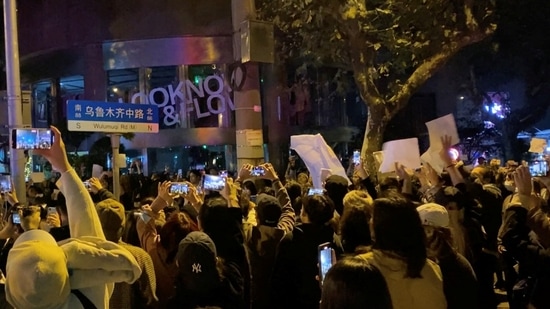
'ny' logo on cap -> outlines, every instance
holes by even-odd
[[[201,267],[201,265],[197,263],[194,263],[192,266],[192,272],[197,273],[198,273],[202,272]]]

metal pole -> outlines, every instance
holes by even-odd
[[[20,71],[17,22],[16,0],[4,0],[3,3],[5,42],[6,70],[9,124],[10,129],[23,127],[20,76]],[[10,171],[13,181],[15,190],[21,203],[26,203],[26,191],[24,174],[25,164],[25,159],[24,152],[21,150],[10,149]]]
[[[237,70],[233,73],[236,80],[244,79],[244,83],[241,89],[234,89],[236,143],[237,169],[246,163],[256,165],[264,162],[263,135],[262,113],[256,109],[256,105],[261,107],[260,80],[259,63],[251,61],[244,64],[245,70]],[[256,11],[253,0],[232,0],[233,46],[234,59],[237,61],[242,61],[241,52],[242,48],[241,43],[241,32],[245,29],[241,29],[242,23],[247,20],[254,20]],[[258,131],[260,134],[260,143],[256,142],[252,145],[249,141],[249,137],[253,132],[257,138]]]
[[[121,134],[110,134],[111,141],[112,153],[112,158],[111,162],[113,177],[113,193],[118,201],[120,198],[120,175],[118,159],[119,155],[120,142]]]

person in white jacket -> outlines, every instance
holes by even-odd
[[[115,282],[133,282],[139,278],[141,271],[134,257],[126,250],[114,243],[106,241],[98,216],[89,193],[68,161],[64,144],[58,130],[52,126],[55,137],[51,149],[43,150],[35,150],[34,154],[42,155],[51,163],[53,168],[61,173],[61,192],[66,196],[71,238],[58,244],[48,232],[36,229],[37,225],[33,223],[35,216],[25,207],[20,211],[20,215],[27,214],[28,218],[22,217],[22,226],[25,231],[16,240],[8,256],[5,288],[7,301],[15,308],[53,308],[68,309],[109,308],[109,300]]]

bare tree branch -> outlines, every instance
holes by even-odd
[[[395,95],[390,98],[389,102],[396,107],[392,111],[392,116],[396,114],[400,109],[406,105],[408,98],[418,89],[440,68],[455,54],[462,48],[471,44],[479,42],[490,36],[494,31],[494,27],[490,27],[483,31],[479,31],[458,35],[457,38],[450,43],[442,47],[441,51],[426,60],[419,66],[416,69],[407,80],[403,86]]]

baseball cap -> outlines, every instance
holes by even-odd
[[[261,194],[257,196],[256,203],[256,212],[261,225],[276,226],[282,213],[281,207],[277,198],[267,194]]]
[[[447,210],[442,206],[438,204],[432,203],[427,203],[416,208],[418,212],[422,223],[424,225],[436,227],[449,227],[449,216]]]
[[[210,291],[218,286],[220,282],[220,276],[217,267],[217,254],[216,247],[212,239],[206,233],[200,232],[191,232],[180,242],[176,258],[177,259],[180,278],[184,288],[194,292],[202,293]]]

